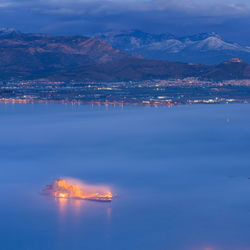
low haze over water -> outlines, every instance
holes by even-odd
[[[126,106],[122,107],[104,106],[41,104],[0,105],[1,120],[0,141],[0,248],[4,250],[76,250],[80,249],[97,250],[244,250],[250,249],[250,156],[250,105],[199,105],[155,108]],[[58,177],[74,177],[90,184],[109,185],[114,193],[120,195],[110,203],[76,200],[55,199],[40,194],[44,187]]]

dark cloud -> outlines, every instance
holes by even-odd
[[[59,0],[4,0],[0,2],[0,21],[2,26],[12,27],[20,29],[26,32],[45,32],[59,34],[89,34],[108,30],[135,29],[135,28],[153,32],[171,32],[177,34],[189,34],[199,32],[215,31],[222,34],[226,39],[246,43],[250,42],[250,37],[248,30],[250,22],[250,13],[249,6],[244,3],[230,3],[221,1],[219,3],[203,0],[136,0],[138,1],[126,0],[121,1],[117,0]]]

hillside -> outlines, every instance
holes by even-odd
[[[63,70],[49,76],[50,79],[57,80],[55,79],[66,80],[70,79],[79,80],[88,80],[109,81],[132,80],[166,79],[180,79],[188,77],[196,77],[202,79],[214,80],[245,79],[250,79],[250,65],[238,59],[233,59],[225,62],[218,65],[212,66],[193,64],[179,63],[156,60],[149,60],[134,58],[124,59],[102,64],[89,65]]]
[[[1,78],[12,78],[35,77],[40,74],[46,74],[63,69],[90,64],[102,63],[123,58],[128,56],[119,50],[113,48],[102,40],[98,39],[81,36],[52,36],[44,34],[25,34],[18,31],[7,29],[0,29],[0,74]]]

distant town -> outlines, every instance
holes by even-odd
[[[250,80],[235,80],[218,82],[202,81],[195,78],[185,78],[187,79],[167,80],[133,81],[125,82],[77,82],[73,81],[69,82],[28,81],[17,81],[0,82],[0,103],[32,103],[36,102],[45,103],[63,103],[94,104],[117,105],[152,105],[156,106],[167,105],[173,105],[194,104],[201,103],[205,104],[216,103],[250,103]]]

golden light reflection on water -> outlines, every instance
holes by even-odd
[[[59,208],[59,212],[61,216],[64,216],[67,211],[68,211],[72,214],[74,214],[76,215],[81,213],[82,211],[84,201],[82,200],[76,200],[78,199],[72,200],[68,200],[70,199],[59,197],[61,198],[55,198],[56,203],[57,203]]]
[[[111,215],[112,211],[111,207],[108,207],[107,210],[107,222],[110,223],[111,219]]]
[[[204,246],[206,247],[202,246],[200,247],[196,247],[191,249],[194,250],[220,250],[222,249],[218,247]]]
[[[60,218],[64,218],[68,214],[75,217],[79,217],[82,215],[89,213],[93,213],[95,210],[99,214],[101,210],[101,212],[106,218],[107,223],[110,223],[111,219],[112,209],[110,204],[105,203],[100,206],[93,208],[93,203],[86,204],[91,201],[87,201],[79,199],[71,199],[63,198],[59,197],[61,198],[55,198],[56,203],[58,207]]]
[[[66,211],[67,201],[67,199],[65,198],[59,198],[61,199],[56,199],[57,202],[59,206],[59,211],[60,215],[64,215]]]
[[[72,207],[74,210],[75,214],[80,214],[83,208],[84,201],[82,200],[70,200],[69,202]]]
[[[107,217],[110,218],[111,216],[111,207],[108,207],[107,210]]]

